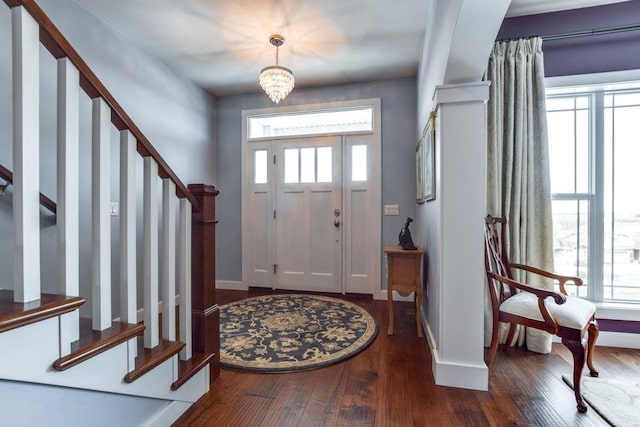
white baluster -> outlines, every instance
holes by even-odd
[[[176,321],[175,310],[176,306],[175,287],[176,239],[175,235],[176,231],[175,213],[176,207],[175,184],[168,178],[164,178],[163,183],[162,220],[162,265],[160,281],[162,289],[162,333],[163,339],[175,341],[176,337]]]
[[[26,10],[22,7],[12,8],[13,95],[13,161],[14,177],[13,212],[15,232],[14,237],[14,301],[19,302],[27,302],[40,299],[40,219],[39,194],[39,27]]]
[[[158,201],[157,186],[158,166],[154,159],[148,156],[144,160],[144,210],[143,214],[144,228],[144,251],[143,255],[144,261],[143,279],[144,293],[144,323],[146,327],[144,334],[144,348],[152,348],[158,345],[159,341],[158,296]]]
[[[59,58],[57,64],[57,220],[58,234],[57,238],[58,260],[58,293],[70,296],[79,296],[79,110],[79,72],[68,58]],[[61,318],[61,351],[60,358],[71,353],[70,343],[79,339],[79,311],[75,310]]]
[[[180,327],[180,340],[186,344],[185,348],[180,352],[180,360],[189,360],[192,356],[192,334],[191,321],[192,317],[191,296],[191,229],[192,209],[191,204],[187,198],[181,198],[179,206],[179,223],[178,262],[177,266],[178,272],[178,283],[180,295],[179,323]]]
[[[120,134],[120,260],[120,313],[122,322],[133,324],[137,323],[137,286],[136,267],[137,263],[136,242],[136,139],[130,131],[124,129]],[[131,339],[129,347],[129,366],[134,367],[137,354],[136,339]]]
[[[136,194],[136,139],[129,130],[120,131],[120,254],[120,305],[121,321],[133,324],[137,323],[136,302]]]
[[[110,135],[110,108],[102,98],[94,98],[93,103],[92,139],[92,288],[93,330],[103,330],[111,327],[112,318],[111,307],[111,249],[110,226]]]

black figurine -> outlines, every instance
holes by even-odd
[[[409,228],[409,224],[414,221],[412,218],[408,217],[403,229],[401,231],[399,235],[399,245],[405,250],[417,250],[417,248],[413,242]]]

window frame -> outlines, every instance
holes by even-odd
[[[640,92],[640,70],[632,72],[610,73],[594,76],[566,76],[546,80],[546,99],[589,95],[589,193],[552,193],[552,201],[560,200],[577,201],[584,200],[588,202],[589,221],[588,226],[589,234],[589,246],[587,258],[588,272],[586,279],[588,284],[587,298],[602,307],[610,307],[615,311],[624,312],[623,318],[640,319],[640,301],[604,299],[605,282],[604,273],[605,244],[604,239],[605,223],[604,189],[605,178],[605,95],[630,90]]]

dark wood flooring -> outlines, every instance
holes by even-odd
[[[344,297],[367,309],[378,321],[379,335],[370,347],[352,358],[332,366],[300,373],[268,374],[237,372],[224,369],[210,391],[188,410],[174,425],[181,426],[398,426],[601,426],[607,425],[591,407],[585,415],[576,411],[573,393],[560,378],[571,373],[571,355],[561,344],[555,344],[551,355],[540,355],[515,348],[505,353],[499,351],[490,372],[489,393],[434,385],[431,367],[431,358],[426,341],[417,337],[412,303],[395,302],[395,335],[386,335],[387,315],[386,302],[363,297]],[[594,361],[602,377],[635,375],[640,379],[640,350],[597,347]],[[260,289],[247,292],[217,290],[217,302],[221,304],[266,293]]]

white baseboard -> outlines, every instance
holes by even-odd
[[[217,280],[216,283],[216,289],[233,290],[241,290],[245,291],[249,288],[245,286],[242,281],[235,281]]]
[[[406,297],[402,296],[395,291],[393,291],[393,300],[396,301],[409,302],[413,302],[414,300],[414,295],[415,293],[413,292],[407,296]],[[374,293],[374,299],[379,300],[388,300],[387,294],[387,290],[385,289],[383,290],[379,290],[378,293]]]
[[[174,401],[155,414],[144,423],[142,427],[163,427],[171,425],[183,414],[188,410],[192,403],[179,401]]]
[[[596,346],[617,347],[631,349],[640,349],[640,334],[618,332],[604,331],[600,331],[596,342]],[[553,342],[560,343],[561,339],[557,336],[553,336]]]
[[[436,384],[437,385],[454,387],[484,391],[488,391],[488,369],[485,363],[478,365],[467,365],[442,361],[439,355],[435,339],[430,326],[423,313],[421,318],[426,337],[427,344],[432,356],[432,370]]]

